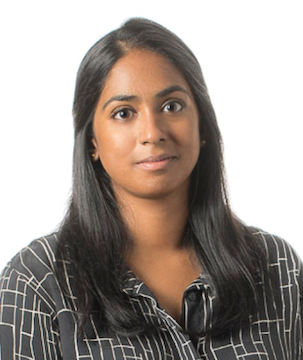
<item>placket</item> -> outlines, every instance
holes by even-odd
[[[215,298],[213,285],[211,279],[207,274],[203,274],[186,289],[183,295],[182,308],[181,321],[181,325],[184,329],[184,331],[190,335],[190,338],[198,353],[199,351],[198,346],[200,338],[197,334],[205,333],[206,328],[212,327],[213,311],[216,296]]]
[[[181,325],[163,309],[160,306],[151,290],[129,270],[126,274],[124,281],[125,286],[123,291],[127,293],[131,297],[136,298],[140,297],[146,300],[144,305],[148,304],[149,310],[145,309],[154,323],[156,318],[163,331],[169,330],[172,336],[177,338],[184,344],[186,344],[189,352],[187,359],[196,359],[200,358],[198,348],[199,337],[191,335],[191,332],[199,333],[205,329],[211,322],[213,311],[213,303],[214,297],[211,291],[212,286],[209,275],[200,275],[193,283],[188,286],[183,295],[181,319]]]

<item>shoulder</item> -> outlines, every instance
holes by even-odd
[[[29,279],[33,277],[39,277],[39,274],[44,274],[50,271],[54,271],[55,263],[56,262],[55,255],[57,243],[57,234],[53,232],[53,234],[37,239],[33,241],[27,246],[17,253],[15,257],[8,263],[7,267],[13,269]]]
[[[33,241],[19,252],[7,265],[3,271],[0,280],[0,287],[1,297],[8,293],[18,295],[27,295],[28,298],[30,293],[31,294],[38,297],[47,304],[50,309],[54,311],[55,298],[59,291],[55,273],[55,268],[56,260],[55,256],[57,243],[57,235],[55,233],[48,236],[42,237]]]
[[[263,246],[270,266],[274,266],[280,264],[287,264],[289,268],[296,269],[300,270],[302,266],[302,261],[296,252],[293,248],[287,241],[280,237],[276,235],[271,234],[261,229],[257,228],[250,228],[253,235],[260,241]]]
[[[302,300],[301,294],[303,294],[303,272],[302,261],[296,252],[289,243],[280,237],[257,228],[250,228],[253,229],[252,233],[261,244],[265,252],[266,264],[267,266],[266,273],[270,275],[271,285],[275,287],[276,291],[275,294],[280,293],[285,302],[286,298],[292,297],[292,303],[297,302],[297,295]],[[271,287],[269,291],[274,291]]]

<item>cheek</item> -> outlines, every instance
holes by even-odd
[[[187,136],[186,143],[184,144],[186,148],[186,152],[188,160],[187,166],[189,171],[192,171],[196,164],[198,160],[201,151],[200,138],[198,126],[194,126],[189,132],[188,130]]]
[[[199,125],[197,120],[185,124],[188,125],[179,130],[180,140],[182,142],[184,147],[193,155],[198,155],[200,151],[200,142]]]
[[[98,151],[101,163],[103,164],[104,168],[113,168],[119,164],[119,167],[126,161],[122,160],[129,155],[131,147],[131,139],[122,131],[103,131],[101,135],[97,137],[98,145]]]

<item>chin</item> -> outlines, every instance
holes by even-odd
[[[171,181],[168,185],[163,182],[162,181],[161,186],[151,186],[149,187],[147,186],[135,195],[143,199],[156,200],[160,200],[165,199],[168,197],[175,196],[180,197],[185,195],[187,196],[189,188],[189,183],[190,182],[186,181],[180,184],[172,184]]]

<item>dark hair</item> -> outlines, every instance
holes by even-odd
[[[160,25],[146,19],[136,18],[128,21],[120,28],[110,33],[97,42],[88,52],[81,63],[77,78],[73,109],[75,134],[73,178],[73,190],[68,211],[59,231],[59,241],[57,249],[57,258],[63,261],[58,261],[57,270],[59,281],[63,288],[68,287],[65,282],[66,264],[68,273],[72,280],[73,293],[76,297],[76,309],[81,327],[85,328],[91,316],[96,317],[103,326],[118,333],[130,335],[150,331],[150,325],[139,315],[135,314],[126,294],[122,291],[121,275],[124,263],[123,256],[131,241],[122,222],[115,200],[109,177],[103,168],[101,162],[93,162],[91,158],[94,112],[108,74],[115,63],[129,51],[135,48],[146,49],[162,55],[174,64],[183,75],[191,89],[199,112],[200,128],[200,138],[206,142],[191,176],[190,205],[186,240],[187,244],[193,246],[203,271],[210,275],[215,289],[217,300],[216,312],[207,330],[217,333],[245,324],[248,320],[251,309],[255,306],[256,283],[255,278],[263,258],[259,250],[260,246],[256,241],[249,228],[237,219],[230,209],[225,183],[221,136],[199,63],[189,48],[175,35]]]

